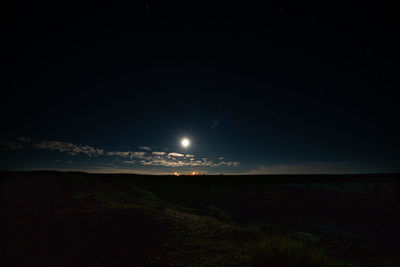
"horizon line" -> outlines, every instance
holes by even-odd
[[[160,174],[154,173],[155,174],[148,173],[126,172],[98,172],[75,170],[65,170],[43,169],[19,170],[12,170],[0,169],[0,172],[48,172],[71,173],[98,174],[119,175],[130,175],[153,176],[319,176],[323,176],[346,175],[350,176],[363,175],[400,175],[400,173],[393,172],[365,173],[262,173],[258,174],[250,173],[249,174],[243,173],[206,173],[198,175],[187,175],[187,173],[184,173],[177,175],[173,173],[158,173]]]

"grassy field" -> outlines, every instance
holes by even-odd
[[[159,176],[96,174],[42,171],[38,172],[1,172],[1,266],[8,266],[400,266],[399,256],[400,216],[398,175],[316,176]]]

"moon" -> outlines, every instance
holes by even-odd
[[[182,139],[181,144],[183,147],[188,147],[190,143],[190,142],[187,138],[183,138],[185,139]]]

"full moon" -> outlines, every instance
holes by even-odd
[[[183,147],[188,147],[190,143],[188,139],[187,138],[183,138],[185,139],[182,139],[181,143]]]

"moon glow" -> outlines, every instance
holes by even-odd
[[[185,139],[182,139],[181,144],[183,147],[188,147],[190,143],[190,142],[187,138],[183,138]]]

